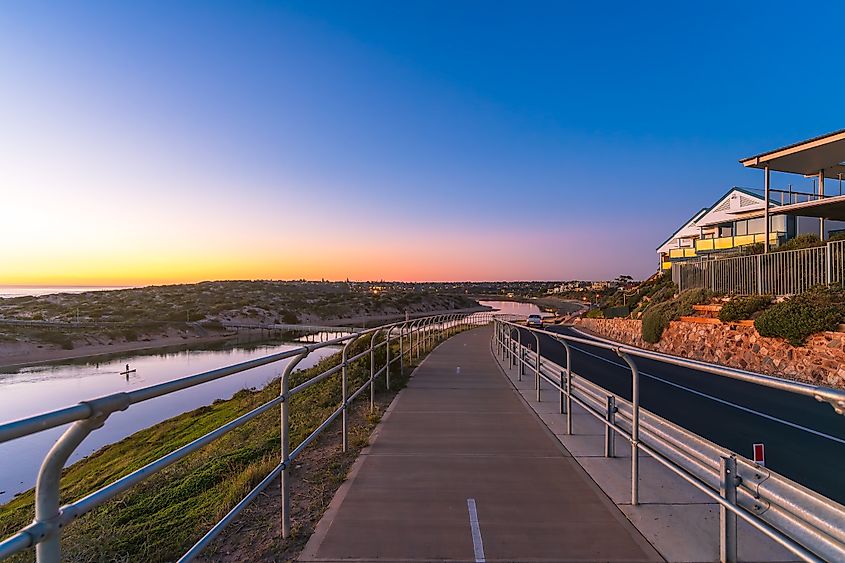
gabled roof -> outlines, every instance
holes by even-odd
[[[656,250],[658,250],[662,247],[667,243],[672,240],[683,230],[696,222],[709,208],[703,208],[697,212],[681,226],[677,230],[658,246]]]
[[[712,204],[706,211],[698,221],[700,227],[710,226],[734,219],[732,218],[727,218],[720,220],[712,221],[707,221],[705,217],[709,214],[718,212],[718,207],[730,196],[735,192],[739,192],[741,194],[759,201],[760,205],[763,205],[765,200],[763,196],[746,188],[734,186],[727,191]],[[770,206],[776,206],[780,204],[770,198]],[[744,213],[742,217],[735,217],[738,219],[746,218]]]

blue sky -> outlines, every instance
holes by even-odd
[[[840,4],[812,4],[480,2],[405,2],[8,2],[0,10],[0,122],[0,192],[17,217],[0,236],[21,242],[0,252],[0,260],[20,267],[0,282],[59,281],[48,266],[72,259],[80,271],[65,282],[140,282],[161,278],[182,281],[226,277],[347,277],[377,279],[559,279],[649,275],[656,267],[654,248],[695,210],[708,205],[731,185],[761,186],[761,172],[742,170],[737,158],[844,127]],[[55,225],[61,241],[29,231],[24,220],[35,217]],[[808,184],[808,180],[783,177],[775,181]]]

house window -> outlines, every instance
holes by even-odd
[[[764,218],[757,218],[753,219],[750,219],[746,222],[748,223],[747,230],[747,234],[757,234],[765,232],[765,222]]]
[[[744,221],[739,221],[735,222],[735,233],[737,236],[748,235],[748,221],[742,220]]]
[[[732,224],[722,224],[724,225],[719,225],[718,230],[718,237],[729,237],[733,236]]]

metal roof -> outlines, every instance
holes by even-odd
[[[824,177],[832,179],[838,179],[845,176],[845,128],[837,131],[739,160],[745,167],[762,168],[768,166],[770,170],[812,176],[818,175],[820,171],[824,170]]]

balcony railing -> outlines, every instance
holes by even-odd
[[[687,248],[683,248],[671,249],[669,252],[669,258],[688,258],[697,256],[696,249],[692,247]]]
[[[708,239],[698,239],[695,243],[695,250],[698,252],[704,252],[731,249],[758,243],[765,243],[765,233],[759,233],[757,234],[741,235]],[[769,238],[770,244],[777,244],[780,237],[785,236],[784,232],[771,232]]]

